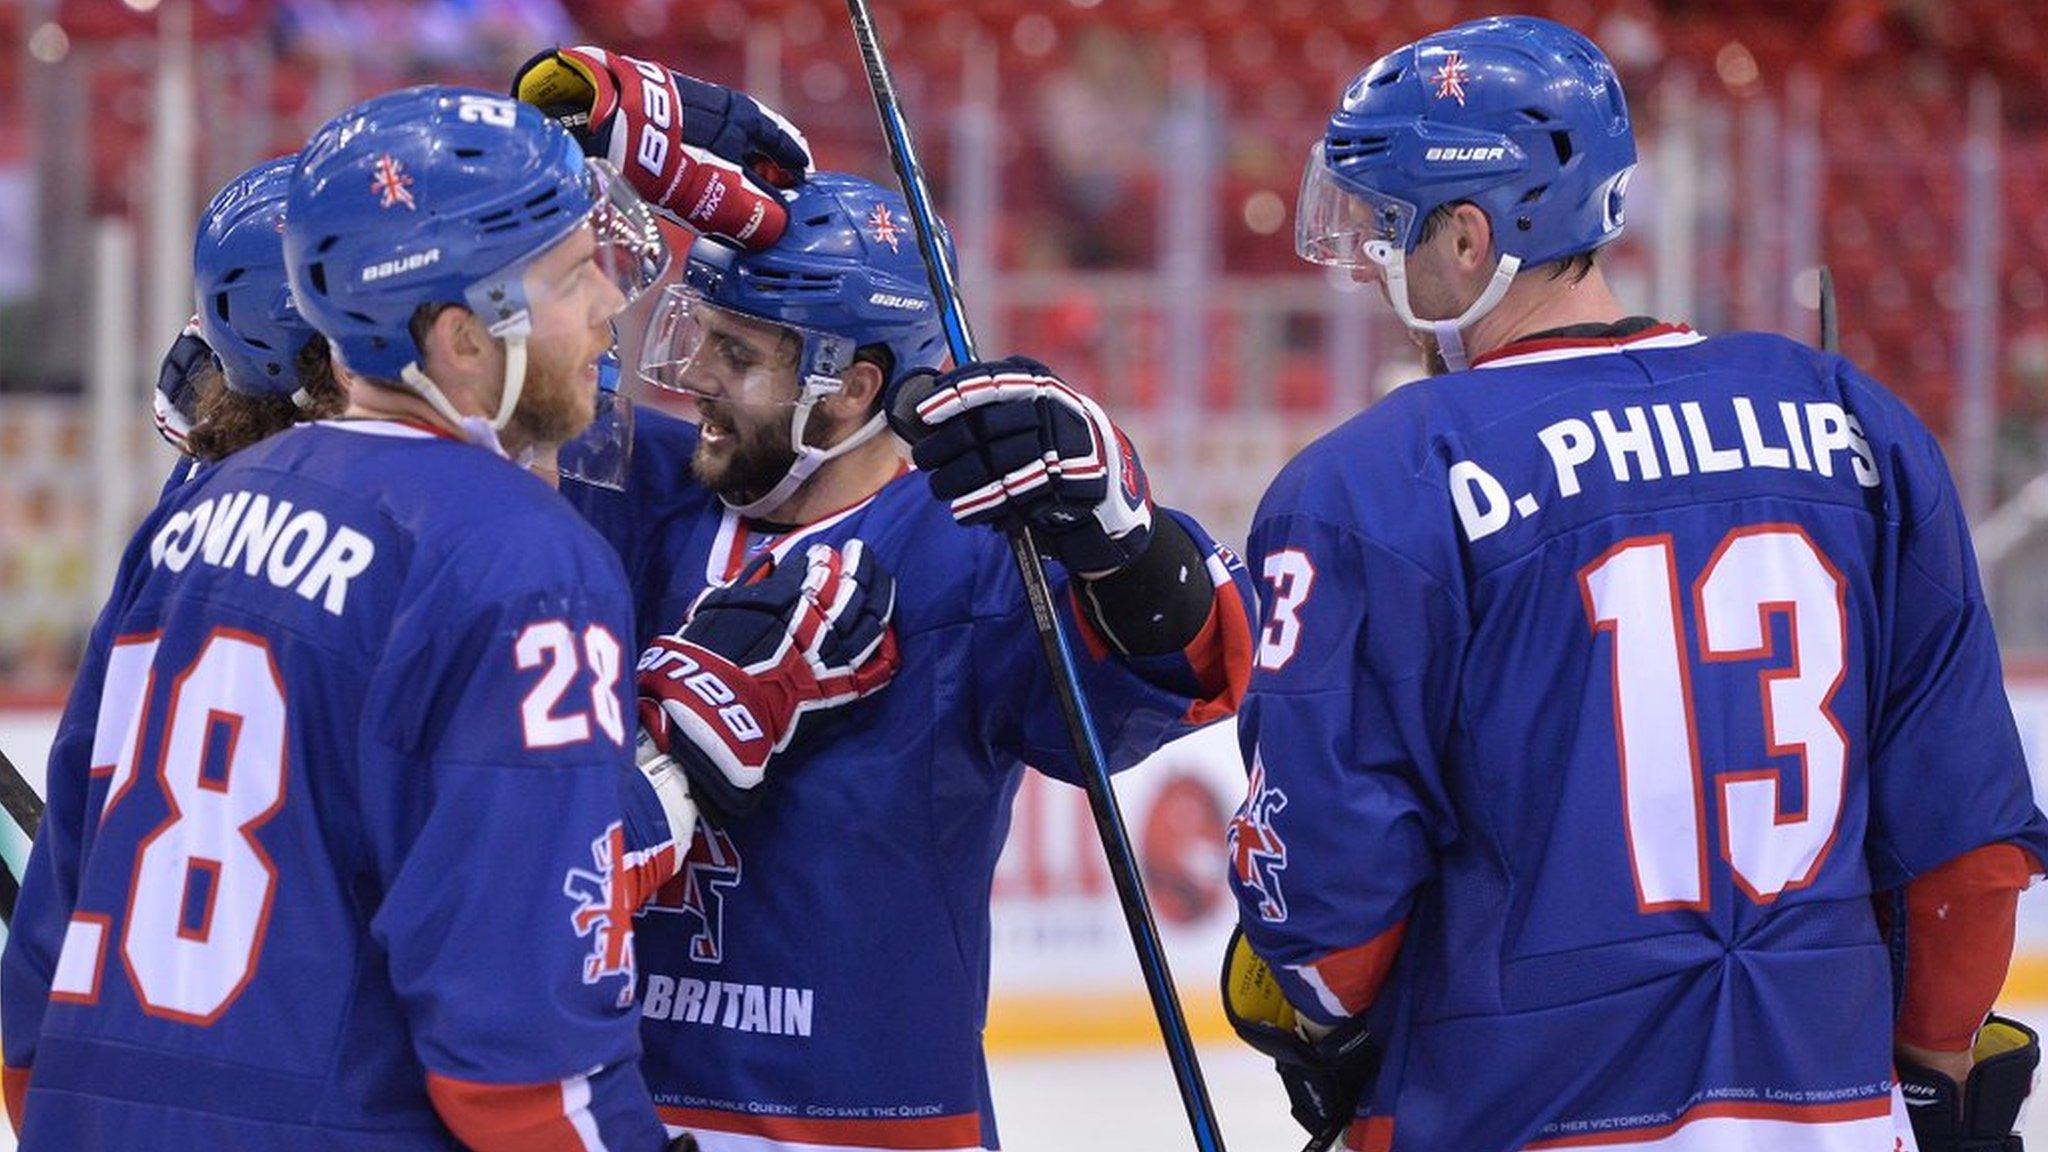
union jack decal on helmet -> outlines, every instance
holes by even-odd
[[[1460,52],[1452,50],[1432,78],[1435,85],[1435,94],[1438,99],[1454,97],[1462,108],[1466,101],[1466,84],[1470,77],[1469,67],[1462,59]]]
[[[887,243],[892,251],[900,251],[899,245],[904,232],[902,224],[896,221],[888,205],[876,203],[864,222],[870,237],[879,243]]]
[[[395,157],[386,153],[378,158],[371,191],[380,197],[380,207],[386,209],[401,204],[409,210],[417,210],[413,194],[408,190],[414,179],[404,171],[402,163]]]

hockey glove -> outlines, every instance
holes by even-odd
[[[1015,356],[1001,361],[972,363],[943,374],[915,374],[901,384],[889,408],[892,427],[913,446],[913,456],[938,498],[949,502],[954,519],[963,525],[1024,523],[1030,527],[1044,548],[1073,572],[1092,579],[1120,569],[1144,552],[1152,533],[1153,507],[1146,478],[1133,446],[1102,409],[1035,360]]]
[[[196,422],[205,391],[202,381],[207,375],[219,373],[218,360],[201,334],[198,318],[194,317],[180,333],[161,363],[153,401],[155,427],[164,440],[182,452],[186,450],[186,442]]]
[[[1232,930],[1221,981],[1226,1017],[1241,1039],[1273,1059],[1290,1101],[1291,1115],[1312,1137],[1309,1147],[1328,1148],[1351,1123],[1360,1102],[1376,1076],[1383,1052],[1360,1019],[1349,1020],[1317,1039],[1307,1038],[1294,1009],[1286,1000],[1268,964],[1256,955],[1241,929]]]
[[[1901,1061],[1897,1066],[1901,1086],[1920,1152],[2022,1152],[2022,1138],[2016,1130],[2041,1056],[2037,1033],[2014,1019],[1993,1014],[1979,1031],[1974,1052],[1975,1064],[1962,1086],[1941,1073]]]
[[[755,558],[732,585],[711,589],[696,601],[680,633],[657,639],[639,660],[640,717],[655,748],[680,766],[699,809],[718,823],[744,816],[755,804],[771,758],[789,744],[804,713],[836,707],[880,690],[894,674],[900,662],[891,621],[895,595],[894,580],[875,563],[860,540],[839,551],[824,543],[810,545],[799,562],[775,564],[769,552]]]
[[[785,206],[768,185],[792,186],[805,175],[812,161],[803,135],[786,118],[742,93],[627,56],[588,46],[548,50],[528,61],[514,78],[513,95],[537,106],[571,130],[588,155],[608,159],[645,201],[692,227],[756,251],[775,244],[787,224]]]

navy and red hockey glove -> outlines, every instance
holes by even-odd
[[[698,231],[720,236],[752,251],[769,247],[780,237],[788,222],[784,205],[771,186],[792,186],[805,176],[812,162],[805,138],[785,117],[742,93],[641,60],[589,46],[545,50],[523,65],[513,80],[513,96],[538,107],[568,128],[590,156],[607,159],[645,201]]]
[[[1043,547],[1072,572],[1094,579],[1122,568],[1143,554],[1151,537],[1154,511],[1146,476],[1131,443],[1100,406],[1038,362],[1021,356],[965,365],[943,374],[917,372],[900,384],[889,407],[892,428],[912,445],[913,457],[939,499],[948,501],[955,520],[964,525],[1021,523],[1029,526]]]
[[[153,400],[154,425],[164,440],[182,452],[186,450],[186,441],[198,419],[200,406],[206,394],[205,377],[219,377],[219,362],[202,335],[196,315],[183,329],[161,362]]]
[[[718,822],[742,817],[754,807],[772,756],[788,746],[804,714],[836,707],[881,690],[896,672],[900,660],[892,623],[895,581],[875,563],[863,543],[854,539],[841,551],[822,543],[810,545],[798,562],[775,562],[769,552],[755,558],[732,585],[709,590],[697,600],[680,632],[656,640],[639,659],[640,718],[655,749],[681,767],[699,809]]]
[[[2014,1019],[1993,1014],[1979,1031],[1975,1048],[1975,1064],[1962,1085],[1938,1072],[1903,1061],[1897,1062],[1900,1085],[1920,1152],[2022,1152],[2022,1139],[2017,1130],[2041,1056],[2038,1037],[2032,1029]]]

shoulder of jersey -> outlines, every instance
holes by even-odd
[[[1363,515],[1367,509],[1381,505],[1400,507],[1413,502],[1417,484],[1424,481],[1435,428],[1442,415],[1440,398],[1447,377],[1408,383],[1322,435],[1298,452],[1283,468],[1267,488],[1260,515],[1290,511],[1348,519]]]
[[[634,452],[650,451],[664,458],[680,457],[685,464],[693,453],[699,436],[696,424],[649,405],[635,405],[633,409]]]
[[[650,406],[636,405],[633,410],[632,446],[628,466],[627,489],[635,504],[645,507],[681,507],[700,502],[709,507],[718,507],[717,498],[694,479],[690,466],[699,438],[698,425]]]
[[[399,425],[353,421],[330,422],[294,429],[243,450],[202,475],[214,487],[248,471],[266,469],[302,474],[337,493],[337,499],[373,502],[384,520],[429,548],[452,547],[479,535],[486,546],[533,548],[545,539],[554,547],[588,536],[595,547],[603,546],[574,510],[539,478],[474,445]]]

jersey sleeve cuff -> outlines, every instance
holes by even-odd
[[[427,1072],[427,1088],[430,1099],[445,1124],[463,1146],[478,1152],[577,1152],[593,1147],[604,1147],[596,1099],[611,1069],[600,1069],[592,1074],[541,1083],[501,1085],[479,1083]],[[649,1119],[652,1115],[651,1099],[646,1105]]]
[[[7,1066],[0,1070],[0,1087],[4,1087],[4,1102],[8,1118],[15,1135],[19,1137],[22,1127],[30,1075],[29,1069]]]

